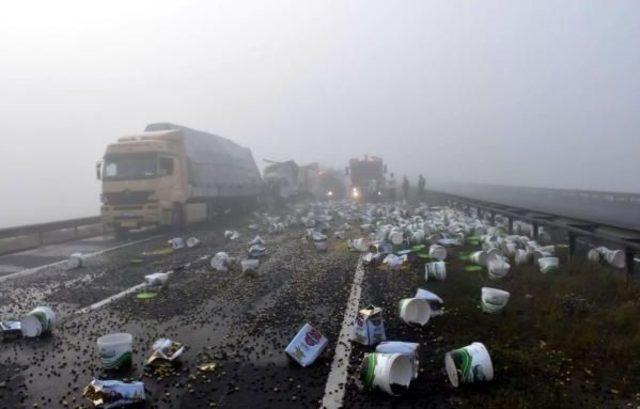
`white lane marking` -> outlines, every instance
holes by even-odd
[[[16,278],[30,275],[42,270],[67,263],[67,260],[62,260],[60,261],[44,265],[29,269],[25,269],[8,275],[0,276],[0,282],[2,282]],[[149,241],[163,237],[164,235],[157,235],[132,242],[127,243],[110,248],[98,251],[92,253],[84,254],[84,258],[89,258],[93,257],[120,249]]]
[[[144,288],[148,286],[148,282],[144,282],[139,284],[122,291],[123,292],[118,293],[100,301],[76,311],[75,314],[83,314],[98,309],[130,294]],[[170,276],[176,271],[174,270],[170,270],[165,273]],[[191,262],[184,264],[183,268],[187,268],[191,266]]]
[[[91,305],[76,311],[75,314],[83,314],[95,310],[104,306],[125,296],[134,292],[147,286],[146,282],[137,285],[129,288],[123,291]]]
[[[330,373],[328,377],[322,402],[322,408],[331,409],[342,407],[346,385],[349,360],[352,348],[351,341],[354,336],[353,324],[359,308],[359,304],[361,293],[361,287],[365,271],[362,258],[360,258],[355,274],[345,312],[341,330],[338,339],[332,364]]]

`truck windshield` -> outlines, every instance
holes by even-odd
[[[157,172],[157,155],[153,154],[128,154],[124,155],[112,155],[105,157],[104,168],[104,180],[118,180],[137,179],[152,178],[156,176]]]

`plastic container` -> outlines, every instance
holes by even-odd
[[[491,359],[489,353],[483,343],[475,342],[465,347],[448,352],[445,356],[445,366],[447,374],[451,383],[454,387],[458,387],[462,383],[473,383],[492,380],[494,376],[494,371]]]
[[[83,266],[84,262],[84,256],[80,253],[72,253],[67,261],[67,265],[69,269],[75,269]]]
[[[25,316],[20,322],[21,332],[24,337],[38,337],[51,332],[56,322],[56,314],[49,306],[39,306],[34,309]]]
[[[481,287],[481,307],[483,311],[488,313],[495,314],[499,312],[504,309],[508,302],[510,297],[510,293],[506,291],[490,287]]]
[[[399,315],[402,320],[408,324],[417,324],[423,326],[427,324],[432,315],[432,310],[430,304],[427,300],[418,298],[408,298],[400,301],[399,304]]]
[[[432,244],[429,248],[429,256],[437,260],[442,261],[446,259],[447,257],[447,252],[446,248],[440,245],[436,244]]]
[[[447,275],[446,266],[445,262],[441,261],[435,262],[429,262],[425,264],[425,279],[427,282],[430,277],[439,281],[444,281]]]
[[[542,273],[546,273],[554,271],[558,269],[559,267],[559,259],[556,257],[543,257],[538,259],[538,264]]]
[[[129,367],[131,366],[132,356],[132,344],[133,338],[131,334],[125,333],[111,333],[97,339],[98,352],[104,369],[117,370]]]
[[[365,388],[369,390],[375,389],[379,389],[393,396],[399,396],[408,389],[413,378],[414,368],[409,357],[399,353],[369,353],[365,355],[360,371],[360,378]]]

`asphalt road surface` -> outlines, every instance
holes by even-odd
[[[41,338],[6,340],[0,344],[0,408],[88,408],[93,406],[83,395],[83,389],[94,378],[144,380],[147,398],[142,407],[157,408],[251,407],[294,408],[320,407],[328,401],[335,407],[418,407],[423,408],[484,407],[485,397],[515,388],[504,378],[522,379],[523,373],[497,365],[497,383],[457,390],[450,386],[442,364],[443,354],[463,341],[491,341],[496,325],[486,334],[479,328],[470,329],[456,319],[456,305],[449,316],[439,317],[441,323],[415,329],[399,322],[395,308],[399,299],[411,296],[419,286],[425,286],[423,275],[405,272],[388,273],[359,267],[359,255],[348,251],[344,240],[331,237],[329,252],[319,252],[306,240],[304,226],[295,226],[275,235],[260,229],[268,250],[257,273],[244,273],[235,267],[225,274],[211,270],[208,257],[222,250],[233,256],[245,257],[248,241],[257,233],[246,228],[255,221],[254,216],[237,216],[214,225],[191,227],[180,236],[197,236],[203,244],[195,248],[166,252],[168,236],[140,238],[126,244],[106,238],[64,244],[55,249],[47,248],[0,259],[0,264],[22,266],[29,269],[46,265],[26,275],[15,274],[0,284],[0,319],[18,318],[38,305],[49,305],[56,311],[59,322],[52,334]],[[422,370],[407,396],[397,398],[358,389],[358,366],[365,352],[373,350],[357,344],[339,347],[341,332],[351,333],[343,325],[345,313],[354,302],[356,310],[372,303],[384,307],[388,339],[420,342]],[[101,369],[96,349],[96,339],[103,334],[126,331],[134,336],[132,369],[111,374]],[[329,338],[329,346],[312,365],[304,369],[286,357],[284,348],[306,321]],[[155,339],[165,336],[188,346],[178,365],[146,370],[143,364]],[[132,292],[94,309],[87,308],[142,283],[146,274],[171,271],[169,282],[150,300],[138,300]],[[540,375],[527,384],[519,380],[518,389],[535,408],[536,399],[556,399],[539,387],[548,379]],[[62,260],[72,251],[94,252],[82,268],[68,270]],[[237,228],[242,236],[236,241],[226,241],[223,233],[226,228]],[[605,405],[621,402],[593,391],[594,400]],[[428,288],[454,293],[456,289],[438,283]],[[198,366],[209,363],[217,365],[213,371],[203,373]],[[479,313],[470,312],[466,322],[471,326]],[[459,337],[447,339],[446,331],[455,331]],[[353,221],[352,237],[361,235]],[[452,263],[451,268],[462,270],[463,264]],[[28,258],[41,256],[40,263]]]

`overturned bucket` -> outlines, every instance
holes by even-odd
[[[79,252],[71,254],[67,262],[67,265],[69,269],[74,269],[82,267],[84,263],[84,256],[80,253]]]
[[[402,299],[399,303],[399,316],[406,324],[417,324],[423,326],[427,324],[432,315],[432,310],[430,304],[427,300],[418,298],[408,298],[406,299]]]
[[[386,341],[380,343],[376,348],[375,352],[388,354],[397,353],[407,356],[411,361],[413,368],[413,378],[417,379],[419,372],[419,344],[417,343],[397,341]]]
[[[377,388],[391,395],[396,396],[400,395],[407,391],[413,378],[414,369],[410,359],[405,355],[398,353],[367,353],[360,368],[360,378],[365,389],[371,390]]]
[[[56,315],[50,307],[46,306],[39,306],[34,309],[25,316],[20,322],[21,332],[24,337],[38,337],[50,333],[56,322]]]
[[[473,383],[492,380],[494,376],[494,372],[492,362],[489,353],[483,343],[475,342],[465,347],[448,352],[445,356],[445,367],[450,381],[453,386],[457,387],[462,383]]]

